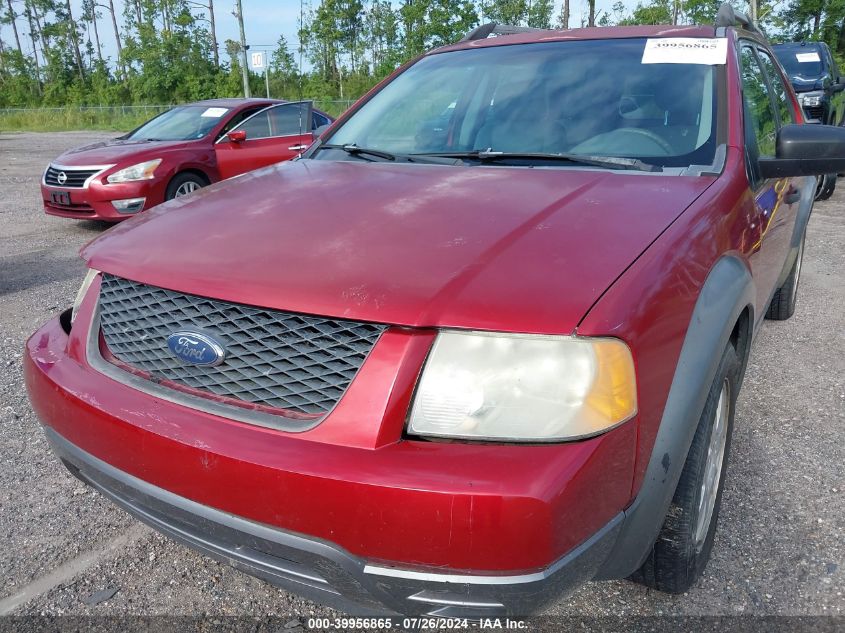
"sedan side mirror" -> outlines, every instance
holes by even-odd
[[[242,130],[235,130],[227,133],[227,137],[230,142],[236,143],[240,143],[246,141],[247,137],[246,131]]]
[[[806,125],[790,124],[782,127],[777,137],[775,158],[763,158],[759,160],[761,175],[765,178],[775,178],[820,175],[845,171],[845,127],[822,125]]]
[[[831,86],[833,92],[836,93],[840,92],[844,90],[845,90],[845,79],[841,79],[836,83]]]

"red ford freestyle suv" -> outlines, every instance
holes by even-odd
[[[183,196],[209,184],[264,166],[296,157],[313,141],[313,131],[333,121],[328,115],[313,109],[310,102],[287,102],[262,99],[213,99],[179,106],[160,114],[135,130],[117,139],[92,144],[66,151],[47,167],[42,178],[41,191],[45,213],[50,215],[78,219],[92,219],[117,222],[171,199]]]
[[[630,577],[666,592],[684,592],[701,573],[713,544],[736,403],[753,337],[765,318],[786,319],[795,309],[805,230],[813,202],[815,175],[845,169],[845,129],[803,125],[794,94],[760,34],[733,25],[733,13],[721,26],[604,28],[496,34],[490,25],[410,63],[360,101],[297,161],[279,164],[170,202],[113,229],[81,250],[91,269],[72,307],[31,336],[25,358],[27,387],[54,450],[73,473],[144,521],[189,546],[290,590],[348,611],[479,617],[533,612],[586,580]]]

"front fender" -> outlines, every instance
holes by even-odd
[[[596,579],[624,578],[636,571],[649,553],[663,523],[678,482],[711,385],[714,379],[719,360],[743,311],[750,310],[747,329],[742,340],[745,348],[740,351],[744,370],[750,338],[755,292],[754,282],[746,265],[737,256],[727,255],[720,258],[710,271],[698,296],[683,343],[660,424],[641,488],[633,503],[625,510],[623,524],[613,549],[598,573]]]

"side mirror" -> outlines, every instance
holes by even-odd
[[[242,130],[229,131],[226,136],[230,142],[236,143],[240,143],[246,141],[247,137],[246,131]]]
[[[325,124],[316,128],[313,132],[314,139],[315,138],[317,138],[321,136],[323,132],[329,128],[331,124]]]
[[[844,90],[845,90],[845,79],[840,78],[839,82],[836,83],[831,86],[833,92],[836,93],[840,92]]]
[[[778,132],[775,158],[763,158],[759,160],[761,175],[765,178],[773,178],[820,175],[845,171],[845,127],[822,125],[806,125],[790,124],[785,126]]]

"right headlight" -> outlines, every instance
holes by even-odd
[[[89,269],[75,298],[72,308],[70,321],[72,325],[76,318],[79,308],[93,281],[100,272],[94,269]]]
[[[445,331],[438,335],[423,369],[411,408],[408,429],[410,435],[500,441],[529,442],[567,441],[596,435],[629,419],[637,412],[636,383],[633,360],[629,348],[619,339]]]

